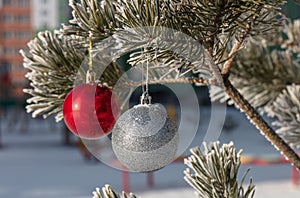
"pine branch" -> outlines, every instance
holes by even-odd
[[[80,65],[84,58],[84,56],[80,53],[68,42],[60,38],[57,32],[53,34],[50,31],[40,32],[37,37],[28,44],[29,48],[29,52],[21,51],[24,58],[24,67],[30,71],[25,75],[31,82],[31,88],[23,91],[33,96],[27,101],[30,105],[26,106],[27,112],[32,113],[33,117],[40,115],[44,115],[44,118],[56,113],[60,114],[64,98],[71,88],[75,80],[75,76]]]
[[[234,45],[231,50],[228,56],[229,57],[231,57],[224,63],[221,74],[224,75],[228,75],[230,71],[230,69],[232,65],[236,58],[237,54],[237,53],[240,49],[245,40],[249,34],[251,29],[250,24],[247,24],[246,27],[245,31],[238,40],[236,40]]]
[[[287,39],[282,40],[278,39],[277,42],[277,43],[281,44],[281,48],[284,49],[291,51],[297,54],[298,54],[298,58],[300,58],[300,42],[299,44],[300,36],[300,19],[299,19],[292,22],[293,21],[288,20],[284,27],[282,31],[282,33]]]
[[[36,38],[29,42],[29,52],[20,51],[24,58],[24,67],[30,71],[25,76],[31,81],[30,86],[32,87],[28,89],[24,89],[24,92],[30,94],[32,97],[27,100],[28,105],[26,107],[28,113],[32,113],[32,117],[36,117],[42,115],[45,119],[51,115],[56,114],[56,120],[59,121],[63,118],[62,113],[62,107],[66,94],[72,89],[74,85],[85,82],[85,76],[88,65],[85,58],[87,54],[86,47],[78,48],[72,44],[74,41],[60,35],[58,31],[52,33],[48,31],[40,32]],[[107,61],[104,56],[93,58],[94,65],[105,66],[105,70],[103,72],[103,67],[96,67],[95,71],[100,71],[104,74],[100,77],[101,82],[106,83],[110,86],[114,85],[121,76],[121,72],[114,62]]]
[[[100,188],[96,188],[96,189],[93,193],[93,198],[137,198],[137,196],[135,196],[135,195],[131,193],[128,195],[124,192],[122,192],[122,195],[117,194],[111,187],[112,186],[106,185],[102,188],[102,192],[101,193]]]
[[[272,39],[271,41],[264,37],[260,37],[249,40],[245,48],[236,55],[236,61],[233,62],[230,72],[230,81],[250,103],[252,106],[266,112],[266,108],[273,108],[273,103],[281,92],[289,85],[294,84],[300,84],[300,63],[298,55],[300,54],[296,49],[300,49],[295,39],[300,37],[300,31],[298,31],[300,24],[298,21],[293,22],[291,25],[289,21],[283,28],[283,31],[278,31],[277,37]],[[212,100],[217,100],[226,101],[229,99],[221,89],[215,89],[210,91]],[[287,40],[283,38],[286,35],[290,35]],[[231,100],[228,104],[232,104]],[[283,48],[279,49],[280,45]]]
[[[121,25],[115,16],[116,14],[115,4],[115,0],[105,0],[100,2],[97,0],[81,0],[79,4],[74,0],[69,0],[69,4],[73,11],[72,10],[73,19],[70,20],[70,25],[64,25],[61,30],[61,34],[65,35],[70,36],[75,40],[74,45],[78,45],[78,40],[84,41],[87,38],[92,37],[94,43],[99,42],[104,39],[112,35],[115,30],[122,27]]]
[[[225,91],[228,95],[235,103],[239,108],[242,111],[246,114],[248,119],[250,120],[253,125],[257,127],[260,131],[274,146],[276,148],[290,161],[292,165],[294,165],[299,171],[300,169],[300,158],[290,146],[271,128],[266,122],[249,103],[238,91],[231,83],[227,78],[224,78],[224,81]]]
[[[246,198],[254,196],[254,186],[252,185],[252,181],[250,178],[250,185],[246,189],[242,186],[245,179],[247,172],[244,176],[241,183],[239,185],[238,178],[238,173],[241,162],[240,159],[242,151],[237,152],[235,148],[233,143],[225,144],[220,147],[220,142],[213,142],[210,146],[204,145],[205,152],[203,154],[199,148],[191,149],[192,155],[185,159],[184,163],[189,167],[184,171],[185,175],[184,179],[195,189],[199,197],[212,198]],[[191,169],[193,172],[192,174]]]
[[[219,62],[223,59],[226,52],[224,49],[228,47],[227,45],[234,41],[236,37],[241,37],[245,31],[252,35],[266,34],[268,31],[271,35],[273,31],[277,27],[281,25],[281,20],[278,16],[279,5],[285,1],[272,1],[274,2],[266,1],[237,1],[233,0],[227,1],[205,1],[188,0],[179,2],[175,1],[164,6],[168,13],[166,22],[168,27],[173,28],[187,34],[196,40],[197,40],[211,53],[215,60]],[[250,32],[248,25],[251,27]]]
[[[115,4],[116,5],[117,13],[116,18],[122,23],[123,27],[128,27],[132,28],[139,27],[149,27],[156,26],[161,22],[159,22],[161,19],[159,15],[160,14],[160,10],[161,2],[157,0],[132,0],[130,1],[122,0]]]
[[[215,65],[206,51],[198,42],[184,34],[175,30],[163,27],[137,27],[139,28],[128,29],[116,32],[113,36],[115,39],[115,44],[118,48],[113,50],[123,52],[133,51],[130,55],[130,57],[127,62],[133,67],[140,65],[145,65],[148,61],[150,71],[155,71],[158,75],[160,77],[155,79],[172,78],[177,78],[192,74],[201,74],[201,77],[206,78],[213,78],[210,72],[215,70],[219,71],[219,68]],[[103,45],[101,42],[98,47],[98,51]],[[112,55],[110,56],[115,56],[115,60],[118,56]]]
[[[250,104],[256,108],[259,107],[269,115],[278,119],[274,124],[280,127],[276,132],[278,137],[274,134],[274,130],[268,129],[265,127],[263,134],[270,130],[272,134],[266,135],[268,139],[275,139],[270,141],[281,151],[286,150],[286,152],[290,152],[291,158],[294,158],[294,161],[298,160],[296,156],[291,149],[288,148],[288,144],[293,147],[297,147],[299,140],[299,133],[297,129],[299,126],[297,123],[297,111],[293,110],[294,113],[283,113],[286,111],[290,112],[292,108],[296,110],[299,105],[295,100],[291,101],[288,96],[282,96],[282,90],[285,94],[285,89],[293,84],[299,84],[300,80],[299,71],[299,59],[293,53],[297,52],[298,47],[295,41],[299,34],[299,26],[296,20],[294,24],[290,22],[285,25],[283,29],[284,33],[288,37],[287,41],[280,37],[278,37],[272,44],[280,45],[286,51],[278,50],[271,51],[268,46],[263,44],[267,42],[264,39],[263,42],[251,41],[245,50],[241,51],[237,56],[237,60],[233,63],[233,67],[231,71],[230,80],[233,85]],[[230,104],[234,103],[237,104],[235,99],[234,99],[220,89],[216,88],[217,89],[210,89],[213,101],[217,99],[223,102],[229,100]],[[278,136],[280,136],[287,142],[287,145],[283,140],[279,140]],[[285,148],[282,150],[278,145],[278,144]],[[286,103],[282,98],[290,102]]]
[[[268,116],[272,117],[277,119],[272,124],[275,126],[280,127],[276,131],[289,145],[295,148],[300,148],[300,85],[290,85],[277,97],[274,103],[272,108],[267,108]]]

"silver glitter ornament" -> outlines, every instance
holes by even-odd
[[[160,104],[139,104],[128,110],[120,116],[112,131],[112,147],[116,156],[121,163],[131,171],[142,172],[148,172],[162,168],[174,160],[177,151],[179,140],[178,130],[176,125],[169,117],[165,108]]]

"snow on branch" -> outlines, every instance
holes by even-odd
[[[278,96],[285,88],[293,83],[299,84],[300,80],[300,76],[299,41],[296,43],[296,39],[300,38],[300,21],[294,21],[293,23],[289,21],[281,28],[276,40],[269,41],[270,37],[264,37],[254,38],[248,41],[243,50],[240,50],[231,69],[230,78],[229,78],[232,83],[252,106],[265,112],[267,108],[272,107],[274,102]],[[211,94],[212,100],[218,100],[224,102],[229,100],[229,97],[220,89],[212,89]],[[229,101],[229,105],[234,102]],[[283,38],[288,37],[288,40]]]
[[[252,179],[250,179],[250,185],[246,188],[243,187],[243,183],[247,174],[247,171],[244,175],[240,183],[239,184],[238,177],[238,173],[241,162],[240,158],[242,151],[237,152],[232,141],[228,144],[224,144],[221,146],[219,142],[213,142],[210,146],[204,145],[205,152],[201,153],[200,148],[191,149],[192,155],[184,160],[185,164],[189,167],[184,171],[185,175],[185,180],[195,189],[197,194],[201,197],[210,198],[244,198],[253,197],[255,192],[254,187],[252,183]]]
[[[111,186],[107,185],[105,185],[102,189],[102,193],[100,189],[101,188],[96,188],[96,189],[93,193],[93,198],[137,198],[134,194],[130,193],[128,196],[126,193],[122,192],[122,195],[117,194],[112,188]]]
[[[300,148],[300,86],[294,84],[289,86],[279,95],[274,103],[273,108],[268,108],[268,112],[269,116],[277,118],[273,125],[279,127],[276,132],[283,137],[284,140],[291,146],[295,148]]]

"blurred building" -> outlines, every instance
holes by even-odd
[[[28,83],[25,77],[26,71],[23,66],[23,59],[19,52],[22,49],[28,50],[27,44],[34,36],[38,31],[45,30],[52,30],[60,27],[61,23],[67,23],[71,16],[71,10],[68,5],[68,0],[0,0],[0,99],[15,99],[24,98],[23,89]]]
[[[31,0],[0,0],[0,85],[1,90],[0,93],[0,97],[5,98],[18,97],[23,95],[22,89],[26,83],[24,75],[26,71],[24,69],[22,63],[23,63],[23,59],[19,52],[19,50],[27,47],[27,42],[31,39],[33,34],[33,30],[31,20]]]
[[[36,31],[48,29],[49,30],[54,29],[60,27],[61,23],[67,23],[71,16],[71,10],[69,6],[68,5],[68,0],[32,0],[32,14],[33,18],[32,22],[33,26]]]

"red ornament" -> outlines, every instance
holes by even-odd
[[[115,96],[114,96],[109,88],[105,86],[97,84],[81,84],[69,92],[65,99],[63,106],[63,110],[64,120],[68,128],[76,135],[82,138],[89,139],[94,139],[99,138],[110,133],[119,115],[119,106]]]

